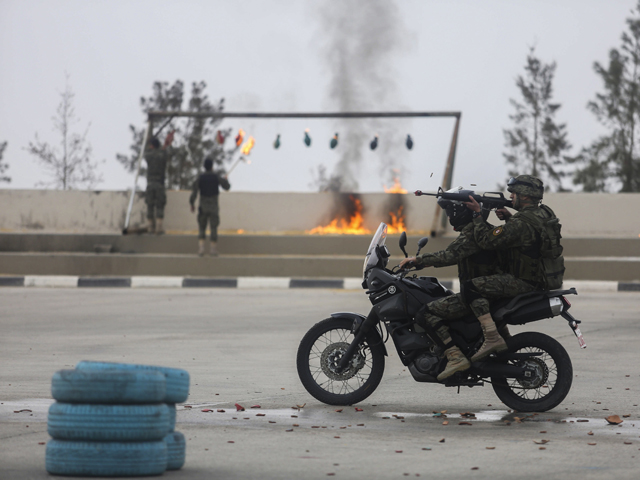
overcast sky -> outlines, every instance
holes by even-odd
[[[462,119],[453,184],[490,191],[508,176],[503,157],[503,129],[509,127],[510,99],[518,97],[514,79],[522,73],[530,45],[544,62],[557,61],[554,99],[562,105],[556,119],[566,122],[574,153],[604,131],[584,106],[603,87],[593,71],[593,61],[607,62],[609,49],[617,46],[635,0],[414,0],[380,1],[226,0],[0,0],[0,142],[9,142],[4,157],[13,183],[0,187],[27,189],[46,179],[39,164],[23,149],[36,134],[53,144],[59,140],[51,126],[67,73],[74,93],[79,132],[90,123],[88,138],[105,179],[97,189],[122,190],[130,188],[134,179],[115,159],[116,153],[128,153],[131,138],[128,125],[143,126],[145,118],[140,109],[139,97],[150,95],[153,81],[206,81],[210,99],[226,98],[226,111],[301,112],[327,112],[353,105],[369,110],[462,111]],[[224,127],[242,128],[257,139],[250,165],[240,165],[230,177],[234,191],[311,191],[312,173],[321,163],[332,171],[355,139],[362,144],[356,169],[360,192],[382,191],[391,167],[399,168],[405,188],[431,190],[440,185],[454,122],[453,118],[361,123],[358,128],[329,120],[235,120],[225,121]],[[349,75],[362,76],[362,96],[354,104],[336,94],[336,81],[349,81]],[[369,151],[368,141],[378,132],[382,149]],[[339,147],[330,151],[328,143],[335,132],[341,133]],[[311,128],[312,146],[308,148],[302,142],[304,129]],[[415,148],[408,152],[403,143],[407,132],[414,138]],[[332,51],[348,62],[340,71],[331,55]],[[279,132],[283,146],[276,152],[271,143]]]

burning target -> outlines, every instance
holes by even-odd
[[[236,137],[235,136],[235,141],[236,147],[240,147],[240,146],[242,143],[243,142],[245,133],[243,129],[239,129],[239,131]]]
[[[254,146],[255,142],[254,137],[250,136],[249,138],[244,144],[241,148],[241,153],[244,155],[249,155]]]

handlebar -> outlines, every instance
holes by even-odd
[[[412,272],[422,270],[424,267],[419,266],[415,265],[410,265],[409,268],[400,268],[400,265],[397,265],[392,268],[391,272],[395,274],[399,274],[401,279],[402,278],[403,278],[408,274]]]

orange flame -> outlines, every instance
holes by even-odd
[[[241,145],[244,138],[245,133],[243,129],[239,129],[238,135],[236,136],[235,141],[237,147],[239,147]]]
[[[241,149],[241,153],[245,155],[248,155],[254,146],[255,142],[254,137],[250,136],[249,138],[244,144]]]
[[[396,212],[389,212],[390,217],[391,221],[387,226],[387,233],[401,233],[404,231],[406,231],[405,218],[403,211],[404,207],[405,206],[401,205]]]
[[[343,218],[334,218],[327,226],[319,226],[305,232],[309,234],[350,234],[354,235],[363,234],[369,234],[372,232],[363,226],[362,205],[361,201],[353,196],[348,196],[354,203],[355,207],[355,211],[348,221]]]
[[[398,177],[395,177],[393,186],[391,188],[387,188],[385,184],[383,186],[385,193],[399,193],[404,194],[408,193],[408,191],[402,187],[402,186]]]

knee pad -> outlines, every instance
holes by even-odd
[[[471,306],[471,303],[475,300],[483,297],[474,285],[472,280],[461,283],[461,296],[464,302],[469,306]]]

